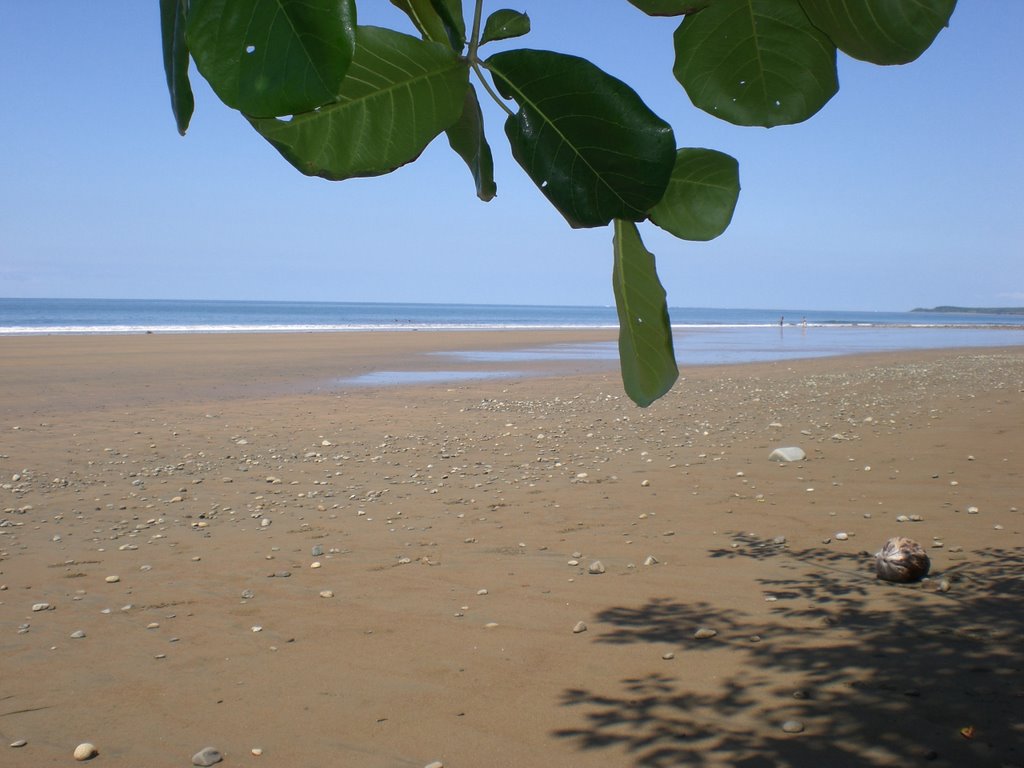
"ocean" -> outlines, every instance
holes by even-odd
[[[17,336],[72,334],[326,332],[392,330],[465,330],[617,328],[615,307],[252,301],[0,298],[0,335]],[[677,356],[681,365],[762,361],[892,350],[990,346],[1024,345],[1024,315],[1007,315],[845,311],[841,310],[670,308]],[[555,346],[516,354],[537,357],[616,359],[615,343]],[[495,360],[483,350],[477,359]]]

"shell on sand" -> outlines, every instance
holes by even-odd
[[[883,580],[894,582],[911,582],[919,580],[928,574],[930,567],[930,560],[920,544],[906,537],[893,537],[888,540],[876,555],[875,566],[877,577]]]

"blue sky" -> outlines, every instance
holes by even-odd
[[[301,176],[232,111],[220,104],[193,70],[198,105],[187,137],[177,136],[165,86],[156,0],[5,2],[0,9],[0,82],[6,108],[0,127],[0,297],[191,298],[611,305],[611,229],[571,230],[510,158],[497,106],[485,105],[499,195],[487,205],[476,200],[467,168],[440,137],[417,162],[387,176],[336,183]],[[738,158],[743,189],[731,228],[712,243],[683,243],[647,224],[641,229],[673,306],[888,310],[945,304],[984,306],[1024,305],[1024,150],[1021,146],[1024,3],[1019,0],[963,0],[932,48],[912,65],[880,68],[839,56],[840,93],[805,125],[767,129],[731,127],[694,109],[671,74],[673,20],[648,18],[623,0],[520,0],[535,29],[520,45],[583,55],[632,85],[655,111],[674,125],[678,145],[717,148]],[[383,0],[362,3],[360,21],[409,29],[403,17]]]

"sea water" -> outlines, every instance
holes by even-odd
[[[0,299],[0,335],[183,333],[335,332],[390,330],[469,330],[617,328],[618,322],[614,306],[530,306],[449,304],[88,299]],[[670,313],[677,359],[681,365],[753,362],[894,350],[1024,345],[1024,315],[995,314],[778,309],[671,308]],[[616,343],[550,345],[517,351],[452,353],[451,358],[466,362],[514,364],[542,360],[605,360],[613,364],[618,354]]]

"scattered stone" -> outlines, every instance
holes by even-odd
[[[120,581],[119,576],[115,575],[110,575],[105,578],[105,583],[116,583]]]
[[[650,566],[658,563],[659,561],[652,555],[648,555],[643,563],[646,566]]]
[[[930,567],[930,560],[920,544],[906,537],[895,537],[888,540],[880,551],[875,555],[876,561],[875,566],[877,578],[888,581],[902,583],[917,581],[928,574]]]
[[[842,541],[848,540],[849,534],[845,532],[837,532],[834,536],[835,540]]]
[[[588,571],[591,574],[602,574],[606,571],[605,567],[601,561],[597,560],[589,564]]]
[[[661,659],[666,660],[671,660],[675,658],[675,656],[673,652],[667,652],[663,654],[662,655]]]
[[[694,639],[700,640],[709,639],[716,636],[718,634],[716,630],[710,628],[700,627],[693,635]]]
[[[489,594],[487,588],[483,588],[478,590],[476,594],[479,596],[484,596]]]
[[[806,460],[806,454],[804,450],[795,446],[789,446],[787,447],[781,447],[773,450],[769,456],[769,460],[780,462],[794,462]]]
[[[212,747],[206,747],[195,754],[192,758],[192,764],[195,766],[206,767],[214,765],[222,761],[223,757],[220,751]]]
[[[26,746],[28,742],[26,739],[18,739],[8,744],[12,748],[20,748]]]
[[[788,720],[782,724],[782,730],[786,733],[795,734],[803,732],[804,726],[802,722],[795,720]]]
[[[86,637],[86,633],[82,630],[76,630],[69,635],[73,639],[81,639]]]
[[[98,750],[94,744],[86,742],[78,745],[73,752],[74,759],[78,761],[85,761],[90,760],[98,755]]]
[[[443,762],[439,761],[435,761],[425,766],[425,768],[444,768]]]
[[[489,629],[497,628],[500,625],[496,622],[490,622],[486,624],[485,623],[484,628]]]
[[[241,596],[242,598],[247,600],[249,599],[253,599],[255,595],[254,591],[251,589],[246,589],[242,591]]]
[[[587,626],[584,621],[579,621],[573,626],[572,632],[578,634],[587,631]]]
[[[51,610],[54,608],[50,603],[42,602],[33,604],[32,609],[33,612],[37,612]]]
[[[324,554],[324,550],[322,546],[318,544],[319,545],[314,545],[311,549],[311,557],[319,557]]]
[[[777,545],[781,545],[785,544],[787,540],[784,535],[780,535],[773,538],[773,544]]]
[[[976,506],[969,506],[967,509],[967,513],[970,514],[978,514],[980,509]]]
[[[263,754],[263,750],[261,748],[255,747],[250,750],[250,751],[253,756],[257,756],[258,757],[262,755]]]
[[[335,593],[331,590],[323,590],[319,592],[320,598],[333,598]]]
[[[937,587],[937,591],[945,593],[950,590],[950,582],[946,579],[942,579]]]

